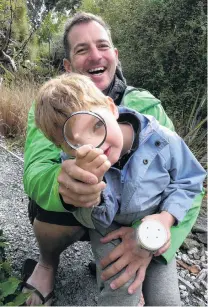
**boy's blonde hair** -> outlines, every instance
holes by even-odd
[[[88,77],[80,74],[71,73],[69,74],[65,74],[50,80],[41,87],[37,99],[35,109],[35,119],[37,127],[41,130],[48,139],[58,146],[62,145],[64,142],[62,131],[63,126],[67,118],[74,112],[85,110],[89,111],[94,106],[99,106],[108,107],[107,98],[95,85]]]

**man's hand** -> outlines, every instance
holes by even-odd
[[[101,191],[105,189],[106,184],[102,181],[101,181],[105,173],[110,167],[110,162],[106,158],[101,149],[92,149],[92,147],[88,145],[83,146],[78,150],[76,160],[67,160],[62,163],[61,171],[58,177],[59,187],[59,192],[62,196],[64,202],[72,205],[76,207],[82,207],[89,208],[96,205],[100,204],[100,197]]]
[[[59,188],[59,192],[62,196],[65,203],[70,204],[76,207],[82,207],[89,208],[99,203],[101,190],[102,192],[106,185],[102,180],[99,184],[97,177],[91,173],[82,169],[75,164],[75,160],[67,160],[62,163],[61,171],[58,177]]]
[[[128,289],[129,294],[133,294],[136,290],[141,285],[144,280],[147,268],[153,256],[148,252],[144,255],[145,251],[140,252],[142,251],[138,248],[138,244],[136,240],[135,229],[128,227],[121,227],[121,228],[110,233],[106,237],[101,239],[101,243],[106,243],[112,240],[120,238],[123,240],[111,253],[101,260],[101,266],[103,269],[113,262],[113,264],[102,273],[101,277],[103,280],[107,280],[125,268],[124,272],[110,284],[111,288],[114,289],[120,288],[123,285],[129,280],[136,274],[136,277],[134,281]]]
[[[90,145],[85,145],[81,147],[76,151],[76,165],[80,167],[82,169],[90,172],[96,176],[97,176],[99,182],[101,181],[105,173],[107,172],[111,165],[106,155],[103,154],[103,150],[100,148],[94,148]]]
[[[159,256],[167,251],[170,246],[171,242],[171,236],[170,229],[173,224],[174,226],[175,220],[175,218],[169,213],[165,211],[160,212],[162,213],[156,214],[155,214],[147,216],[141,220],[144,221],[150,219],[157,220],[163,224],[166,229],[167,233],[167,240],[165,244],[153,255],[155,256]]]

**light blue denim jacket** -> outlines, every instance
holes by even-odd
[[[123,107],[119,107],[119,113],[132,113],[137,116],[141,126],[141,131],[139,135],[139,144],[138,148],[129,159],[121,170],[113,167],[105,174],[105,179],[107,184],[103,194],[103,201],[100,205],[90,209],[80,208],[73,212],[76,218],[85,226],[89,228],[96,228],[96,224],[106,228],[110,226],[113,220],[125,225],[130,225],[136,220],[141,219],[147,215],[166,211],[173,215],[178,222],[182,221],[187,212],[190,208],[196,195],[202,191],[202,184],[205,177],[205,171],[184,142],[177,134],[162,126],[158,122],[154,117],[147,115],[143,115],[131,109]]]

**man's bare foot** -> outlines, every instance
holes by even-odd
[[[28,284],[33,286],[35,288],[45,297],[50,293],[53,291],[54,286],[54,282],[56,270],[57,269],[52,266],[46,266],[38,262],[32,274],[27,281]],[[26,300],[26,305],[31,306],[38,306],[42,304],[42,301],[40,297],[35,293],[34,293]],[[45,303],[46,306],[51,306],[52,300],[52,298]],[[26,293],[29,290],[25,287],[22,292]]]

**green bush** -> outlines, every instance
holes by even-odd
[[[19,306],[23,304],[27,298],[28,298],[29,294],[23,294],[20,290],[19,286],[21,282],[20,280],[15,277],[11,277],[11,267],[8,261],[6,261],[5,252],[5,247],[7,243],[5,241],[2,230],[0,230],[0,306]]]
[[[205,87],[206,81],[206,18],[203,1],[193,0],[107,0],[83,0],[81,9],[100,14],[107,21],[111,28],[114,44],[118,49],[125,76],[129,84],[147,89],[159,98],[163,103],[166,110],[169,110],[169,114],[176,110],[182,110],[188,114],[190,109],[193,105],[198,91],[201,86]]]

